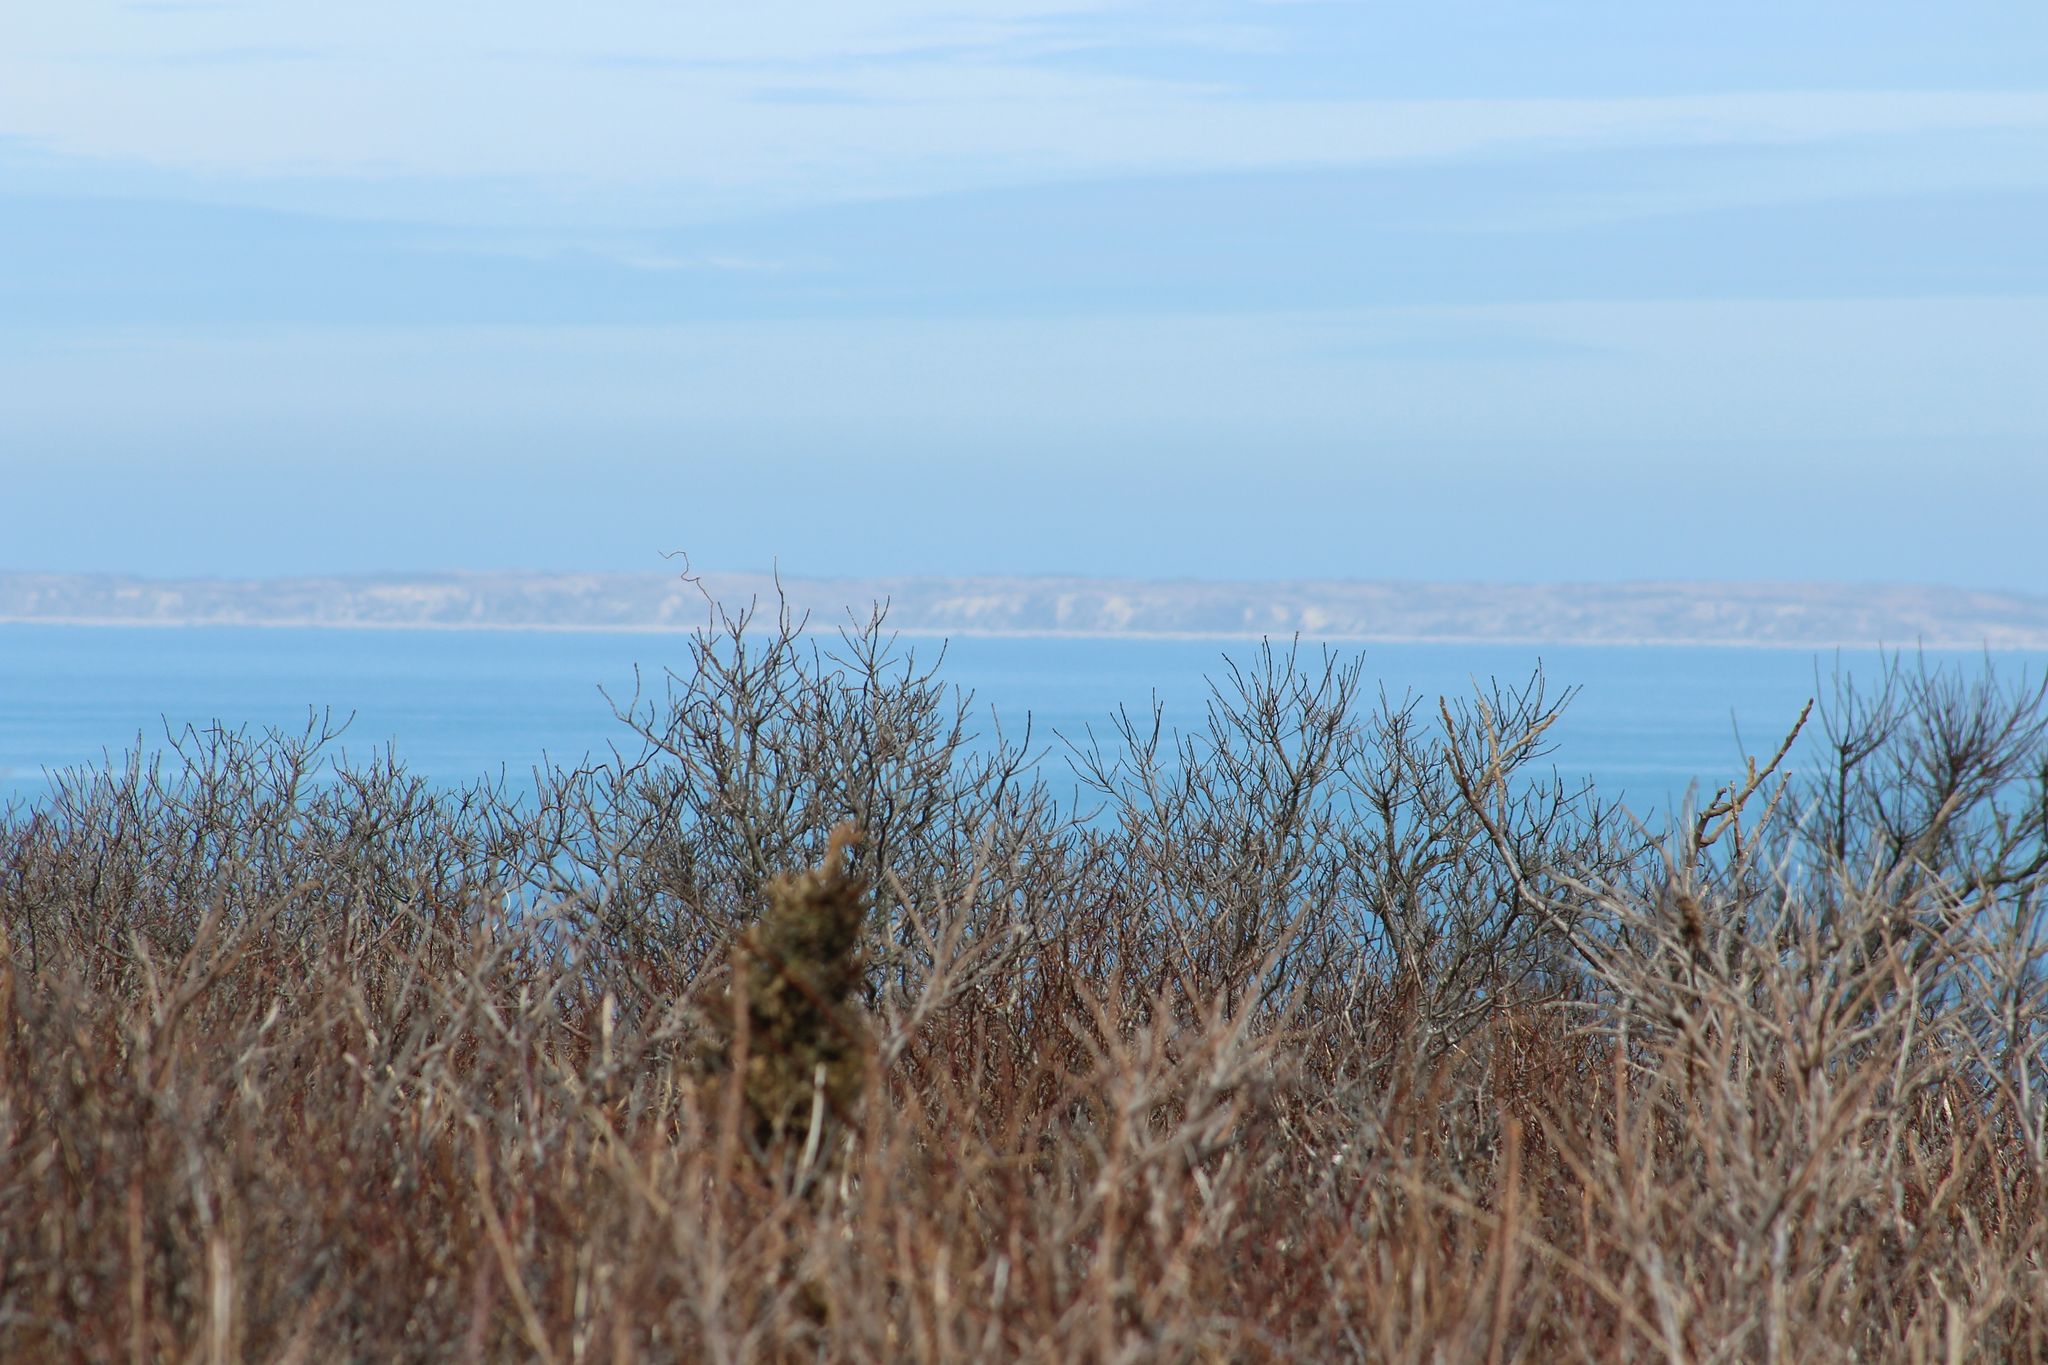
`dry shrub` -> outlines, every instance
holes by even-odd
[[[1052,801],[1025,745],[970,743],[970,712],[869,623],[826,650],[786,619],[709,631],[659,703],[622,705],[645,749],[520,790],[432,790],[389,763],[343,775],[321,768],[323,735],[192,734],[165,759],[72,774],[0,830],[0,1358],[245,1360],[2039,1359],[2048,1356],[2043,887],[2043,697],[1902,666],[1824,711],[1826,772],[1785,788],[1762,762],[1656,838],[1538,770],[1552,702],[1537,679],[1438,710],[1360,695],[1356,665],[1267,649],[1221,685],[1206,729],[1175,740],[1139,716],[1073,754],[1097,805],[1076,814]]]

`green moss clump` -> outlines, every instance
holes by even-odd
[[[739,1011],[743,1009],[745,1036],[744,1091],[753,1115],[756,1140],[765,1148],[788,1135],[807,1140],[821,1098],[824,1121],[850,1113],[866,1077],[869,1036],[853,998],[863,979],[861,943],[867,915],[867,883],[850,870],[848,853],[860,836],[850,823],[833,830],[823,863],[816,869],[778,877],[767,886],[768,905],[760,921],[738,941],[733,974],[741,998],[724,1024],[727,1069],[739,1051]]]

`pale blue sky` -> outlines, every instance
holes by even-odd
[[[711,566],[830,573],[1063,571],[1209,577],[1914,579],[2048,592],[2048,6],[2031,3],[1299,3],[863,0],[737,5],[370,0],[352,4],[0,0],[0,568],[239,574],[484,567],[659,568],[671,548]]]

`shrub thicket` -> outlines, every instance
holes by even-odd
[[[1054,800],[1029,738],[972,737],[973,711],[871,623],[825,648],[788,620],[739,616],[700,636],[663,693],[619,705],[637,740],[604,763],[451,792],[390,764],[324,770],[326,736],[195,732],[160,757],[63,775],[46,799],[0,820],[0,1358],[243,1360],[1036,1359],[1806,1360],[2048,1358],[2048,1000],[2041,935],[2048,868],[2048,707],[2041,693],[1903,665],[1824,699],[1800,781],[1755,762],[1682,819],[1652,831],[1542,767],[1558,699],[1537,678],[1450,704],[1363,694],[1357,663],[1266,648],[1218,684],[1205,727],[1175,737],[1141,714],[1070,747],[1083,808]]]

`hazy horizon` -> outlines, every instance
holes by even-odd
[[[1427,589],[1502,586],[1537,589],[1582,586],[1616,589],[1667,587],[1687,589],[1737,588],[1839,589],[1880,588],[2037,597],[2048,595],[2048,585],[2003,589],[1899,577],[1835,577],[1791,578],[1761,575],[1512,578],[1333,575],[1224,575],[1212,573],[1081,573],[1055,568],[1002,572],[809,572],[778,564],[705,564],[677,552],[655,555],[653,566],[611,568],[589,565],[546,567],[530,564],[420,566],[400,561],[378,568],[304,571],[184,573],[166,570],[64,569],[0,562],[0,579],[15,577],[100,578],[155,583],[202,582],[264,585],[338,581],[414,581],[501,577],[569,580],[588,577],[690,582],[701,578],[768,579],[860,583],[896,581],[1058,581],[1230,587],[1265,585],[1282,586],[1323,583]]]
[[[1424,6],[1051,0],[890,0],[703,12],[638,0],[586,14],[523,0],[483,10],[85,1],[12,15],[0,83],[0,558],[20,569],[232,576],[504,568],[661,571],[669,549],[711,566],[823,575],[1070,573],[1091,576],[1536,582],[1723,579],[1917,582],[2038,593],[2048,584],[2048,253],[2048,11],[1995,4],[1769,6],[1750,0],[1698,12],[1468,0]]]

